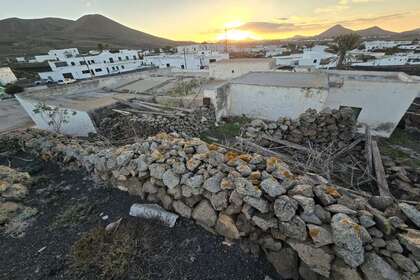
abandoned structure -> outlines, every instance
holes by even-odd
[[[211,63],[209,69],[210,74],[210,78],[218,80],[227,80],[239,77],[243,75],[252,71],[268,71],[274,69],[275,65],[275,60],[270,58],[255,58],[251,59],[240,59],[222,60],[218,62]]]
[[[337,109],[344,107],[352,108],[358,123],[370,125],[373,135],[385,137],[390,136],[412,103],[414,99],[419,93],[419,82],[402,73],[351,71],[322,71],[307,73],[295,73],[289,72],[267,71],[265,72],[252,72],[218,86],[212,89],[207,89],[204,94],[211,99],[216,109],[216,115],[218,119],[231,116],[245,116],[270,120],[276,120],[280,117],[296,118],[308,109],[322,110],[326,108]]]

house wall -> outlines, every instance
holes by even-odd
[[[67,123],[63,123],[60,132],[64,134],[75,136],[88,136],[89,133],[96,133],[96,129],[88,113],[87,112],[70,109],[69,108],[69,112],[76,112],[76,115],[69,114],[67,119],[68,121]],[[45,114],[39,113],[38,114],[34,113],[35,106],[40,102],[22,97],[18,95],[16,97],[20,104],[35,123],[37,128],[46,130],[53,131],[52,127],[48,125],[49,118]],[[64,110],[66,108],[60,108],[60,110]]]
[[[280,117],[296,118],[305,111],[310,108],[318,110],[322,109],[327,98],[328,94],[328,89],[322,89],[292,88],[284,87],[262,86],[239,84],[231,84],[228,91],[228,101],[227,110],[229,115],[236,116],[246,115],[250,117],[271,120],[276,120]]]
[[[359,123],[368,124],[372,129],[372,134],[384,137],[389,137],[419,92],[420,88],[418,83],[406,83],[395,81],[354,80],[345,79],[343,83],[331,87],[329,95],[326,101],[325,106],[333,109],[337,109],[341,106],[357,107],[362,109],[358,118]]]
[[[5,85],[9,83],[13,83],[17,81],[17,79],[13,72],[12,71],[9,67],[0,67],[0,84]]]
[[[275,65],[275,60],[268,59],[264,61],[257,59],[253,62],[251,58],[247,62],[241,61],[236,61],[234,59],[227,61],[222,61],[218,63],[211,63],[209,67],[210,77],[219,80],[228,80],[239,77],[252,71],[265,71],[272,70]]]

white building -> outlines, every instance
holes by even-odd
[[[311,48],[307,48],[303,50],[303,53],[293,54],[286,56],[278,56],[274,57],[276,60],[276,65],[283,66],[300,66],[320,68],[326,68],[335,67],[336,61],[336,55],[328,52],[325,50],[329,47],[327,46],[318,45]]]
[[[211,52],[221,53],[225,51],[225,46],[217,44],[214,44],[204,43],[202,44],[198,44],[179,46],[177,48],[177,53],[182,54],[186,53],[187,54],[205,54]]]
[[[341,71],[322,71],[307,73],[300,73],[271,71],[267,72],[252,72],[212,89],[207,89],[204,93],[205,97],[209,97],[215,106],[217,118],[232,116],[246,116],[271,120],[276,120],[280,117],[296,118],[302,113],[311,108],[319,111],[326,108],[337,109],[341,107],[351,107],[357,115],[357,122],[369,125],[372,129],[372,134],[385,137],[389,137],[416,97],[420,92],[420,82],[403,73],[389,72]]]
[[[21,63],[27,62],[26,61],[25,57],[16,57],[16,62]]]
[[[140,58],[137,51],[133,50],[121,50],[117,52],[104,51],[97,55],[91,55],[85,56],[79,55],[77,49],[69,53],[67,52],[54,52],[50,53],[59,60],[48,61],[51,71],[47,72],[39,73],[40,78],[43,79],[56,82],[66,79],[73,79],[78,80],[128,72],[137,70],[145,67],[144,62]]]
[[[175,68],[194,71],[197,70],[208,69],[211,63],[219,61],[229,59],[229,54],[225,53],[221,53],[209,51],[203,51],[202,54],[186,54],[175,54],[169,55],[165,54],[153,56],[144,56],[144,63],[147,65],[151,65],[155,66],[159,68]]]
[[[406,45],[410,45],[411,43],[411,41],[385,41],[377,40],[375,41],[366,41],[362,44],[364,45],[366,50],[369,51],[379,50],[383,49],[392,48],[399,46]]]
[[[5,84],[13,83],[17,81],[17,79],[10,67],[0,67],[0,85],[7,85]]]
[[[420,65],[420,53],[398,53],[391,55],[387,55],[377,59],[370,60],[366,62],[354,63],[351,65],[356,66],[393,66],[414,65]]]
[[[247,59],[237,59],[223,60],[213,63],[211,63],[209,69],[210,73],[210,77],[219,80],[227,80],[235,78],[243,75],[252,71],[266,71],[274,69],[275,65],[275,60],[268,58],[251,58]]]
[[[63,60],[63,61],[69,58],[75,57],[80,55],[78,49],[76,48],[69,48],[67,49],[63,49],[51,50],[45,55],[38,55],[34,57],[34,61],[40,63],[48,61],[56,61]]]

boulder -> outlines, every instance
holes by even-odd
[[[329,229],[320,226],[309,224],[307,225],[308,229],[308,233],[313,242],[315,247],[320,247],[334,243],[333,240],[332,235]]]
[[[275,215],[279,218],[280,221],[287,222],[289,221],[295,216],[298,205],[297,201],[296,201],[291,198],[287,196],[282,196],[275,200],[274,207],[274,211]]]
[[[190,207],[189,207],[181,201],[178,200],[173,202],[172,206],[175,212],[182,216],[183,217],[188,219],[192,217],[191,216],[192,211]]]
[[[352,219],[345,214],[340,213],[333,216],[331,224],[336,254],[340,257],[349,265],[354,268],[360,266],[364,261],[364,251],[363,244],[360,233],[360,225],[356,224]]]
[[[286,236],[292,238],[302,241],[305,241],[307,238],[307,234],[306,225],[304,221],[299,217],[295,216],[288,222],[279,222],[279,231]]]
[[[287,190],[275,179],[273,177],[269,177],[261,182],[261,188],[271,197],[275,198],[281,195],[286,193]]]
[[[367,280],[393,280],[400,279],[399,273],[395,270],[385,261],[381,257],[374,253],[367,253],[366,255],[365,262],[361,265],[361,269],[366,279]]]
[[[222,213],[220,213],[215,228],[217,233],[230,239],[239,239],[240,235],[235,223],[231,217]]]
[[[242,195],[247,196],[255,197],[257,198],[261,197],[262,193],[262,191],[255,186],[248,180],[244,178],[240,177],[234,179],[234,184],[237,192]]]
[[[406,203],[399,203],[399,207],[404,214],[418,227],[416,228],[420,228],[420,211],[419,211],[413,206]]]
[[[283,248],[282,250],[277,252],[269,251],[266,253],[267,259],[274,267],[282,279],[292,279],[296,280],[299,279],[298,270],[298,257],[296,251],[290,248]]]
[[[198,222],[196,223],[198,223],[207,227],[212,227],[216,224],[217,218],[216,212],[215,211],[207,200],[202,200],[194,209],[192,213],[192,218]]]
[[[334,280],[363,280],[357,270],[347,265],[343,260],[336,258],[332,265],[331,278]]]
[[[180,182],[180,177],[176,174],[170,169],[169,169],[163,173],[162,178],[164,184],[170,189],[172,189],[176,187]]]
[[[269,204],[267,201],[261,198],[257,198],[249,196],[245,196],[243,199],[243,201],[247,203],[257,210],[262,213],[268,213],[270,209]]]

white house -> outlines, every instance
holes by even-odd
[[[370,60],[366,62],[353,63],[352,65],[357,66],[393,66],[414,65],[420,65],[420,53],[398,53],[391,55],[387,55],[377,59]]]
[[[225,51],[225,47],[224,45],[205,43],[201,44],[197,44],[180,46],[177,47],[177,53],[182,54],[205,54],[211,52],[221,53]]]
[[[7,85],[5,84],[13,83],[17,81],[17,79],[10,67],[0,67],[0,85]]]
[[[364,45],[366,50],[371,51],[384,49],[398,47],[396,46],[411,45],[412,42],[410,41],[389,41],[377,40],[375,41],[367,41],[363,42],[363,46]]]
[[[145,67],[144,62],[140,58],[137,51],[133,50],[121,50],[117,52],[111,52],[106,50],[97,55],[88,55],[86,56],[80,55],[76,51],[68,53],[69,52],[52,52],[52,55],[59,60],[48,61],[51,71],[47,72],[39,73],[40,78],[43,79],[55,82],[66,79],[74,79],[78,80],[109,75],[122,73],[137,70]]]
[[[275,65],[275,60],[270,58],[249,58],[245,59],[237,59],[223,60],[213,63],[211,63],[209,69],[210,73],[210,77],[219,80],[227,80],[235,78],[243,75],[252,71],[265,71],[274,69]]]
[[[175,68],[189,70],[196,70],[207,69],[211,63],[223,60],[229,59],[229,54],[225,53],[221,53],[209,51],[203,51],[203,54],[186,54],[175,54],[167,55],[169,54],[164,54],[153,56],[144,56],[144,63],[147,65],[151,65],[155,66],[159,68]]]
[[[358,122],[369,125],[372,129],[372,134],[385,137],[389,137],[416,97],[420,92],[420,81],[412,78],[404,73],[388,72],[344,71],[322,71],[302,73],[272,71],[252,72],[212,89],[207,89],[204,93],[205,97],[210,97],[216,109],[216,116],[220,119],[221,117],[246,115],[250,117],[271,120],[276,120],[280,117],[296,118],[302,113],[311,108],[319,111],[325,108],[338,109],[342,107],[351,107],[355,112]]]
[[[38,55],[34,57],[35,62],[41,63],[43,62],[50,61],[54,61],[65,60],[68,58],[75,57],[80,55],[78,49],[76,48],[69,48],[67,49],[61,49],[51,50],[45,55]]]
[[[274,57],[276,60],[276,65],[283,66],[300,66],[320,68],[326,68],[335,67],[336,55],[328,52],[326,50],[329,46],[318,45],[311,48],[307,48],[303,50],[303,53],[293,54],[286,56],[278,56]],[[330,59],[329,63],[325,62]]]

